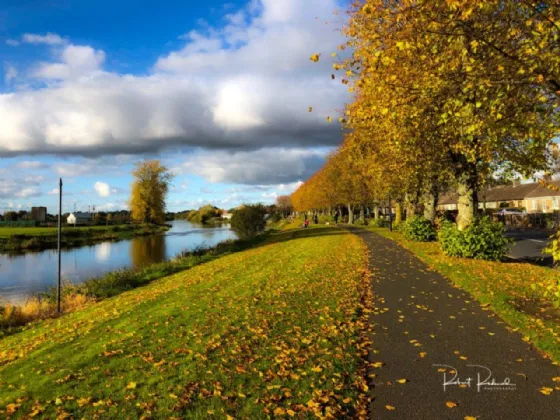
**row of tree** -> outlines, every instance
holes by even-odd
[[[340,119],[345,131],[344,144],[330,156],[325,166],[293,194],[292,202],[296,210],[304,211],[333,208],[342,204],[347,206],[351,222],[355,207],[377,205],[391,196],[396,202],[398,218],[401,205],[414,215],[423,204],[425,217],[433,221],[438,193],[453,188],[459,194],[457,223],[460,231],[470,225],[478,210],[477,193],[494,173],[530,176],[537,171],[549,169],[552,162],[559,125],[558,110],[560,91],[560,1],[502,0],[368,0],[355,3],[348,11],[349,19],[344,29],[349,41],[338,48],[352,50],[348,58],[336,60],[335,70],[345,72],[342,81],[355,96]]]

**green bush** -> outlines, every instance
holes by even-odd
[[[436,236],[436,232],[431,222],[423,217],[419,216],[414,216],[405,222],[402,227],[402,231],[405,238],[412,241],[419,242],[427,242],[435,240]]]
[[[367,226],[368,224],[368,223],[367,219],[365,219],[357,218],[355,221],[355,225],[362,226]]]
[[[266,222],[264,218],[266,214],[266,208],[260,204],[255,205],[246,205],[235,212],[232,217],[231,222],[232,230],[242,239],[248,239],[254,237],[265,230]]]
[[[492,222],[488,217],[483,217],[476,220],[467,228],[463,231],[459,231],[456,225],[450,222],[446,221],[442,223],[438,235],[442,250],[446,255],[459,257],[488,260],[500,260],[506,255],[509,250],[510,240],[504,236],[505,228],[499,223]]]
[[[319,216],[319,223],[322,224],[327,224],[331,225],[335,223],[334,217],[330,215],[326,214],[323,214]]]
[[[388,227],[388,220],[384,220],[384,219],[379,218],[377,219],[373,219],[369,221],[369,226],[376,228],[384,228]]]

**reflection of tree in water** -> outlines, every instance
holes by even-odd
[[[166,252],[165,235],[154,235],[150,236],[136,238],[131,241],[130,253],[132,265],[136,267],[158,262],[165,260]]]

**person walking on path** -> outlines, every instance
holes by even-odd
[[[335,224],[338,224],[339,215],[338,211],[335,211],[334,218]]]
[[[372,274],[375,305],[369,319],[373,326],[372,344],[369,352],[371,405],[370,412],[372,419],[516,419],[560,420],[560,393],[557,389],[560,367],[554,364],[536,351],[487,307],[483,308],[471,295],[455,287],[443,276],[427,266],[411,253],[389,239],[360,228],[348,228],[364,240],[369,250],[369,267]],[[548,395],[541,391],[549,389]]]
[[[306,215],[304,223],[304,227],[307,228],[309,227],[309,220],[307,216]]]

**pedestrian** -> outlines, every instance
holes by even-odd
[[[305,218],[304,227],[307,228],[309,227],[309,220],[307,216]]]
[[[335,224],[339,224],[338,223],[339,214],[338,211],[335,211],[334,218]]]
[[[317,214],[315,214],[314,217],[314,223],[317,224],[319,223],[319,219]]]

